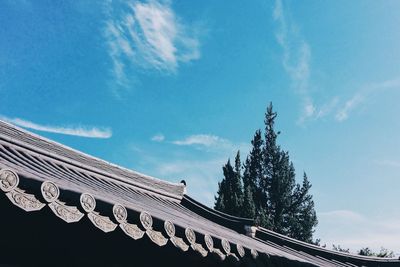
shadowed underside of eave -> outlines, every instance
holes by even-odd
[[[143,198],[143,195],[138,195],[137,200],[142,206],[128,207],[117,202],[113,204],[108,201],[104,201],[96,197],[96,193],[92,194],[84,192],[81,194],[58,187],[54,181],[48,181],[42,182],[19,175],[15,170],[0,164],[0,189],[5,193],[2,201],[7,200],[25,212],[27,219],[14,225],[13,217],[8,214],[7,219],[0,223],[10,222],[5,228],[13,229],[16,240],[23,240],[25,236],[12,226],[22,224],[26,227],[31,227],[28,222],[32,215],[37,217],[41,214],[45,215],[41,220],[48,220],[50,213],[54,217],[62,220],[57,223],[73,225],[84,223],[87,227],[99,230],[97,234],[104,237],[103,242],[108,242],[108,236],[117,233],[123,233],[133,242],[143,239],[151,241],[155,246],[164,247],[172,246],[176,248],[176,253],[184,253],[188,256],[194,253],[207,261],[212,258],[218,261],[226,261],[236,265],[249,266],[258,262],[263,266],[269,262],[290,262],[292,266],[313,266],[310,261],[262,243],[225,227],[207,220],[187,209],[174,201],[169,202],[165,200],[149,198]],[[85,229],[79,233],[85,235]],[[141,251],[140,253],[149,253],[149,251]]]

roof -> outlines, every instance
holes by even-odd
[[[288,238],[262,228],[254,228],[252,220],[228,215],[209,208],[186,195],[185,185],[181,183],[170,183],[106,162],[29,132],[0,120],[0,187],[10,201],[15,205],[28,212],[48,209],[57,217],[70,224],[77,223],[84,219],[90,221],[92,226],[106,233],[120,231],[130,238],[132,243],[144,238],[161,247],[171,244],[179,250],[186,252],[193,251],[205,259],[211,255],[223,261],[228,259],[241,264],[251,260],[262,266],[272,261],[286,262],[288,266],[353,266],[361,263],[367,266],[382,266],[400,264],[397,259],[385,260],[356,256],[343,255]]]

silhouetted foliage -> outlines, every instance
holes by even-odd
[[[348,247],[347,249],[343,248],[339,245],[335,246],[337,245],[333,244],[332,247],[333,250],[335,251],[347,253],[350,253],[350,249]]]
[[[361,249],[360,250],[358,253],[358,255],[367,256],[372,256],[376,255],[369,249],[371,248],[366,247]]]
[[[382,247],[381,248],[379,252],[380,253],[377,253],[373,252],[370,248],[366,247],[364,248],[363,248],[358,251],[358,255],[367,256],[371,256],[385,258],[394,258],[395,256],[394,252]]]
[[[235,168],[233,168],[229,160],[223,168],[224,179],[219,183],[218,196],[216,198],[215,209],[234,215],[238,215],[242,212],[243,200],[243,193],[241,173],[240,153],[238,151],[235,161]]]
[[[302,184],[296,184],[296,178],[294,166],[289,157],[289,153],[281,149],[277,142],[277,138],[280,133],[275,131],[275,120],[278,114],[274,111],[271,103],[267,108],[264,121],[265,125],[264,139],[261,129],[256,131],[251,142],[252,148],[243,165],[243,173],[241,173],[241,165],[239,151],[236,157],[234,171],[229,161],[223,168],[224,178],[219,184],[219,189],[216,196],[215,209],[232,215],[253,218],[258,225],[303,241],[312,242],[312,236],[318,221],[314,207],[314,203],[310,192],[311,184],[304,172]]]

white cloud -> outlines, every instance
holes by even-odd
[[[273,18],[278,24],[278,28],[275,34],[277,42],[281,47],[283,51],[282,62],[284,69],[290,78],[292,86],[302,99],[302,112],[298,121],[301,124],[309,118],[315,117],[319,112],[314,104],[309,92],[309,84],[311,69],[310,71],[311,50],[309,45],[305,39],[302,36],[296,24],[293,20],[286,12],[281,0],[276,0],[273,12]]]
[[[316,104],[312,96],[312,91],[310,83],[311,73],[311,62],[312,52],[310,46],[306,40],[302,35],[299,27],[293,19],[281,0],[276,0],[273,12],[273,18],[278,26],[275,32],[275,36],[278,43],[281,47],[283,52],[282,59],[282,66],[289,77],[294,91],[299,95],[302,108],[297,123],[302,125],[307,121],[321,119],[332,113],[338,104],[338,98],[334,97],[324,102]]]
[[[57,126],[41,125],[22,119],[18,118],[9,118],[4,116],[0,116],[0,119],[5,121],[16,125],[22,127],[35,130],[60,134],[78,136],[82,137],[95,138],[109,138],[113,135],[111,129],[107,128],[88,127],[84,126],[72,127]]]
[[[161,142],[165,140],[165,136],[162,134],[158,134],[154,135],[151,139],[153,141],[157,142]]]
[[[217,191],[218,183],[222,178],[222,167],[226,162],[227,158],[218,158],[214,157],[192,160],[183,160],[177,159],[164,162],[155,166],[155,170],[160,177],[167,177],[174,178],[176,181],[184,179],[186,181],[187,185],[188,194],[203,203],[211,207],[213,206],[214,200],[214,195]]]
[[[172,141],[172,144],[183,146],[192,146],[198,149],[212,150],[221,154],[229,154],[233,153],[239,149],[242,153],[246,153],[250,150],[250,145],[246,143],[235,144],[228,140],[215,135],[203,134],[194,134],[196,135],[191,135],[181,140]]]
[[[288,74],[292,81],[294,88],[301,93],[307,93],[310,74],[310,65],[311,51],[309,45],[300,34],[297,26],[286,14],[281,0],[277,0],[275,3],[275,7],[273,11],[273,19],[279,24],[279,28],[276,34],[276,38],[283,50],[283,56],[282,63],[285,70]]]
[[[329,101],[322,105],[318,110],[315,115],[316,120],[317,119],[325,117],[330,114],[332,113],[332,112],[337,106],[339,102],[339,98],[338,97],[334,97]]]
[[[214,135],[199,134],[189,136],[181,140],[176,140],[172,142],[164,142],[162,146],[173,146],[173,148],[165,149],[161,151],[161,155],[152,155],[146,154],[147,149],[140,149],[140,152],[134,152],[140,154],[140,161],[135,161],[139,166],[134,167],[134,169],[138,168],[141,172],[172,181],[178,182],[183,179],[187,182],[189,195],[209,206],[213,206],[214,200],[214,195],[217,191],[218,183],[223,177],[222,168],[229,158],[235,157],[237,151],[240,150],[242,157],[247,154],[250,148],[250,144],[240,143],[234,143],[229,140]],[[189,149],[193,147],[199,150],[195,153]]]
[[[400,244],[398,241],[400,237],[400,218],[394,218],[383,220],[381,216],[376,217],[370,216],[367,217],[357,212],[349,210],[333,210],[335,211],[323,212],[318,213],[319,224],[315,236],[321,238],[322,244],[326,243],[328,248],[331,248],[332,244],[339,245],[344,248],[350,248],[351,252],[355,253],[363,247],[369,247],[375,251],[379,251],[381,246],[400,254]]]
[[[196,134],[198,135],[192,135],[185,138],[185,139],[173,141],[172,143],[178,145],[200,145],[208,147],[218,145],[230,143],[227,140],[214,135],[200,134]]]
[[[198,39],[196,27],[189,25],[176,15],[171,7],[169,2],[159,2],[154,0],[141,3],[143,2],[136,1],[127,6],[122,4],[127,9],[123,11],[118,10],[117,5],[121,5],[121,3],[114,4],[110,1],[106,9],[108,19],[106,23],[105,34],[109,49],[109,54],[113,63],[113,72],[119,84],[124,85],[127,81],[127,69],[136,66],[147,69],[155,69],[172,73],[176,71],[180,64],[201,58],[200,57],[200,43]]]
[[[365,103],[371,98],[387,90],[394,89],[400,89],[400,78],[396,78],[377,83],[373,83],[365,85],[361,88],[351,97],[336,111],[335,118],[337,121],[341,122],[348,119],[350,113],[358,107],[364,103]]]
[[[355,94],[351,99],[347,100],[343,106],[338,110],[335,116],[335,119],[340,122],[346,120],[348,117],[351,110],[352,110],[362,102],[364,97],[363,96],[359,94]]]

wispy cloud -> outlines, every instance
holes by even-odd
[[[135,149],[134,153],[140,154],[140,160],[136,162],[134,169],[138,169],[142,172],[173,181],[179,181],[183,179],[187,182],[189,195],[212,207],[214,200],[214,195],[217,191],[218,183],[222,177],[222,167],[230,157],[233,158],[239,149],[243,155],[247,154],[251,146],[246,143],[236,143],[224,138],[215,135],[199,134],[194,134],[178,140],[170,141],[164,141],[159,146],[164,146],[159,155],[152,155],[146,154],[147,149],[140,149],[140,152]],[[196,149],[196,153],[191,149]]]
[[[172,141],[172,144],[183,146],[192,146],[198,149],[205,149],[217,151],[223,153],[230,153],[234,151],[240,150],[243,152],[247,153],[249,149],[249,145],[245,143],[235,144],[228,140],[224,138],[215,135],[203,134],[194,134],[196,135],[191,135],[184,138],[184,139]]]
[[[335,115],[335,119],[340,122],[347,120],[349,118],[349,114],[361,105],[366,102],[371,98],[387,90],[396,89],[400,89],[400,78],[396,78],[377,83],[373,83],[365,85],[361,88],[352,96],[339,107]]]
[[[220,137],[213,135],[202,134],[198,134],[196,135],[192,135],[180,140],[173,141],[172,143],[178,145],[184,145],[188,146],[193,145],[200,145],[208,147],[223,144],[229,143],[229,141]]]
[[[108,18],[105,25],[105,35],[109,49],[109,54],[113,63],[113,72],[117,81],[121,86],[128,82],[126,71],[134,66],[147,69],[154,69],[171,73],[175,73],[180,64],[201,58],[200,57],[200,43],[198,39],[198,32],[194,25],[189,25],[176,15],[171,6],[169,1],[162,2],[152,0],[145,2],[141,2],[137,1],[126,5],[120,2],[109,2],[106,11]],[[121,6],[125,9],[121,12]]]
[[[284,69],[290,78],[292,85],[297,94],[299,94],[302,99],[302,110],[299,121],[301,123],[307,119],[317,115],[321,111],[318,111],[309,92],[309,84],[311,69],[310,71],[311,49],[307,41],[302,36],[298,26],[286,11],[281,0],[276,0],[273,12],[273,18],[278,25],[278,27],[275,33],[276,39],[278,43],[282,48],[283,51],[282,62]]]
[[[273,18],[279,24],[278,29],[276,32],[276,39],[283,50],[283,54],[282,63],[285,70],[289,75],[296,90],[304,93],[308,89],[308,85],[310,73],[310,63],[311,51],[309,45],[302,37],[296,25],[291,18],[289,18],[285,11],[281,0],[276,0],[273,12]]]
[[[213,157],[188,160],[177,159],[173,160],[159,161],[160,163],[155,166],[155,171],[162,177],[169,177],[174,178],[177,180],[184,179],[187,184],[187,189],[189,194],[196,199],[199,200],[207,205],[212,206],[214,202],[214,194],[217,190],[218,181],[222,178],[222,165],[226,162],[226,158],[211,156]]]
[[[158,134],[154,135],[151,139],[153,141],[157,142],[161,142],[165,140],[165,136],[162,134]]]
[[[380,247],[384,247],[394,251],[400,253],[399,235],[400,231],[400,217],[383,220],[381,216],[375,218],[371,216],[367,217],[360,213],[350,210],[333,210],[335,211],[323,212],[318,213],[319,219],[319,226],[317,230],[316,236],[321,238],[322,243],[327,243],[328,247],[335,244],[345,248],[350,248],[353,253],[355,253],[363,247],[369,247],[375,251],[379,251]]]
[[[335,119],[340,122],[346,120],[348,117],[350,112],[355,108],[364,100],[364,96],[358,93],[356,93],[356,94],[346,101],[342,107],[340,107],[335,116]]]
[[[167,156],[159,155],[146,155],[146,149],[141,149],[141,151],[136,153],[140,154],[140,163],[136,162],[134,168],[144,173],[147,173],[153,176],[175,182],[178,182],[183,179],[186,181],[187,185],[188,194],[192,197],[211,207],[213,206],[214,200],[214,195],[217,191],[218,187],[218,182],[223,178],[222,167],[227,161],[229,156],[234,156],[233,153],[221,155],[220,153],[209,152],[193,157],[193,153],[188,153],[180,152],[178,156],[173,153],[169,153]]]
[[[301,109],[299,118],[297,122],[302,125],[307,121],[321,119],[332,113],[338,104],[338,98],[336,97],[330,99],[325,103],[316,104],[312,95],[312,85],[310,81],[312,73],[311,63],[312,53],[311,48],[309,44],[302,34],[299,27],[284,4],[282,0],[276,0],[272,15],[274,20],[277,24],[275,35],[277,42],[282,47],[282,66],[289,77],[293,88],[300,98]]]
[[[57,126],[43,125],[37,124],[23,119],[17,118],[10,118],[0,115],[0,119],[7,122],[14,124],[21,127],[35,130],[40,131],[68,135],[92,138],[109,138],[113,135],[111,129],[107,128],[102,128],[82,126],[72,127]]]

